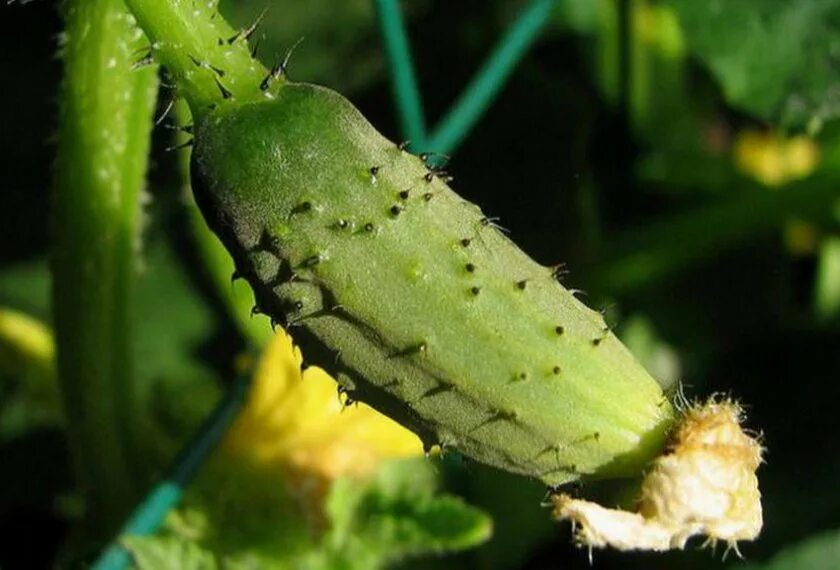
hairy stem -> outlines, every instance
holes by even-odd
[[[62,94],[53,211],[53,301],[59,376],[72,450],[80,484],[86,498],[88,522],[94,535],[102,535],[114,529],[136,498],[126,447],[132,396],[131,319],[131,292],[137,266],[137,245],[140,220],[140,195],[146,171],[157,86],[156,69],[152,66],[133,70],[133,64],[146,42],[121,0],[66,0],[64,7],[66,33],[63,48],[65,76]]]
[[[139,24],[151,42],[151,54],[166,68],[181,94],[187,99],[194,115],[198,115],[228,100],[242,101],[269,97],[282,82],[282,75],[279,71],[272,76],[252,55],[247,40],[253,29],[235,30],[218,14],[215,3],[186,0],[125,0],[128,6],[136,16]]]

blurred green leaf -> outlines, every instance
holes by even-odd
[[[829,237],[823,244],[820,250],[815,287],[815,301],[817,317],[822,320],[828,320],[838,316],[840,312],[840,237]]]
[[[840,562],[840,531],[835,530],[814,536],[783,550],[769,561],[762,564],[749,564],[736,566],[738,570],[835,570]]]
[[[274,569],[295,567],[295,562],[316,548],[315,534],[301,506],[304,491],[288,488],[281,471],[238,458],[232,460],[231,456],[220,453],[206,464],[186,495],[181,507],[167,518],[167,532],[195,542],[225,558],[225,562],[236,562],[248,567]]]
[[[694,263],[712,258],[724,250],[760,237],[778,229],[784,222],[794,216],[818,220],[829,218],[831,207],[837,199],[837,188],[831,173],[819,172],[810,178],[792,183],[774,192],[768,192],[744,181],[744,190],[733,198],[712,202],[708,205],[671,216],[612,239],[615,247],[607,262],[593,268],[588,282],[613,293],[619,290],[628,290],[676,273]]]
[[[405,557],[465,549],[483,542],[491,533],[491,521],[488,516],[454,497],[437,493],[437,476],[434,466],[424,459],[399,460],[383,463],[371,479],[345,478],[335,481],[329,489],[322,514],[301,510],[302,490],[288,487],[278,471],[242,462],[232,464],[221,454],[204,470],[186,497],[183,506],[169,517],[154,550],[179,553],[187,546],[177,546],[178,541],[190,541],[217,555],[221,568],[261,568],[267,570],[374,570]]]
[[[679,357],[675,350],[659,338],[653,324],[647,317],[640,315],[634,315],[623,322],[618,335],[628,348],[660,384],[663,390],[668,394],[675,389],[681,372]]]
[[[367,485],[362,486],[350,479],[342,479],[335,483],[328,499],[327,510],[332,526],[325,540],[326,546],[338,559],[345,558],[368,567],[376,567],[366,561],[383,560],[397,560],[408,556],[465,549],[481,543],[490,537],[492,530],[491,518],[455,497],[435,494],[437,478],[433,468],[426,459],[387,462]]]
[[[599,1],[587,0],[568,0],[563,2],[558,2],[554,12],[554,23],[561,29],[566,29],[583,34],[591,33],[597,28],[601,14],[598,12],[603,9],[603,3]]]
[[[779,121],[786,127],[800,127],[813,120],[820,122],[840,115],[840,77],[838,73],[840,52],[840,0],[800,0],[794,3],[783,0],[711,0],[704,2],[693,0],[668,0],[677,11],[691,52],[705,64],[720,83],[727,101],[732,105],[769,121]]]
[[[193,542],[173,537],[153,537],[129,536],[120,540],[132,556],[137,570],[215,570],[220,567],[213,554],[203,549]]]
[[[17,309],[44,320],[51,318],[50,309],[50,274],[45,260],[38,259],[2,268],[0,272],[0,304]]]
[[[167,464],[185,439],[214,405],[221,393],[218,375],[208,357],[207,343],[217,331],[219,325],[210,308],[190,279],[169,243],[160,236],[153,236],[147,239],[143,269],[137,281],[133,324],[135,328],[134,361],[138,403],[134,429],[145,454],[141,461],[153,463],[148,467],[150,475],[163,464]]]

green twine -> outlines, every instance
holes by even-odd
[[[236,379],[223,398],[203,423],[194,437],[185,447],[173,463],[168,475],[158,484],[152,490],[130,516],[114,539],[91,567],[91,570],[123,570],[131,565],[131,556],[119,541],[120,537],[127,536],[150,535],[159,529],[169,511],[178,504],[183,494],[183,490],[218,443],[244,403],[250,383],[250,376],[244,374]]]
[[[406,37],[404,23],[400,15],[396,0],[376,0],[377,14],[390,72],[396,106],[403,134],[412,142],[411,147],[414,152],[428,152],[449,153],[457,148],[498,94],[515,67],[525,54],[549,19],[555,0],[532,0],[514,22],[449,111],[441,120],[430,136],[426,135],[422,106]]]
[[[415,72],[409,49],[404,23],[396,0],[375,0],[375,4],[382,38],[389,67],[392,86],[402,132],[416,147],[424,142],[426,134],[422,105],[417,85]]]

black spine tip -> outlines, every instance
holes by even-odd
[[[323,258],[317,254],[310,257],[303,261],[302,266],[309,268],[314,267],[320,264]]]
[[[218,78],[215,79],[216,84],[223,98],[223,99],[227,100],[233,98],[233,93],[226,88],[224,86]]]
[[[296,206],[291,210],[291,214],[294,215],[309,212],[313,209],[312,203],[308,201],[305,201],[300,204]]]
[[[193,146],[194,142],[193,138],[182,143],[170,146],[164,149],[166,153],[179,150]]]
[[[260,90],[265,91],[270,87],[271,83],[285,73],[285,69],[283,63],[276,63],[269,71],[265,78],[261,81],[260,86]]]

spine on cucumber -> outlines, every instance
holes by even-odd
[[[556,269],[538,265],[496,229],[492,220],[448,188],[447,177],[378,133],[346,99],[326,88],[286,82],[270,99],[219,106],[196,117],[192,170],[192,186],[203,214],[234,257],[238,271],[253,287],[258,310],[289,329],[309,360],[333,374],[351,398],[364,401],[416,431],[425,442],[454,448],[479,461],[537,478],[553,486],[583,477],[633,476],[661,451],[675,413],[658,385],[609,330],[600,314],[587,308],[557,282]]]

